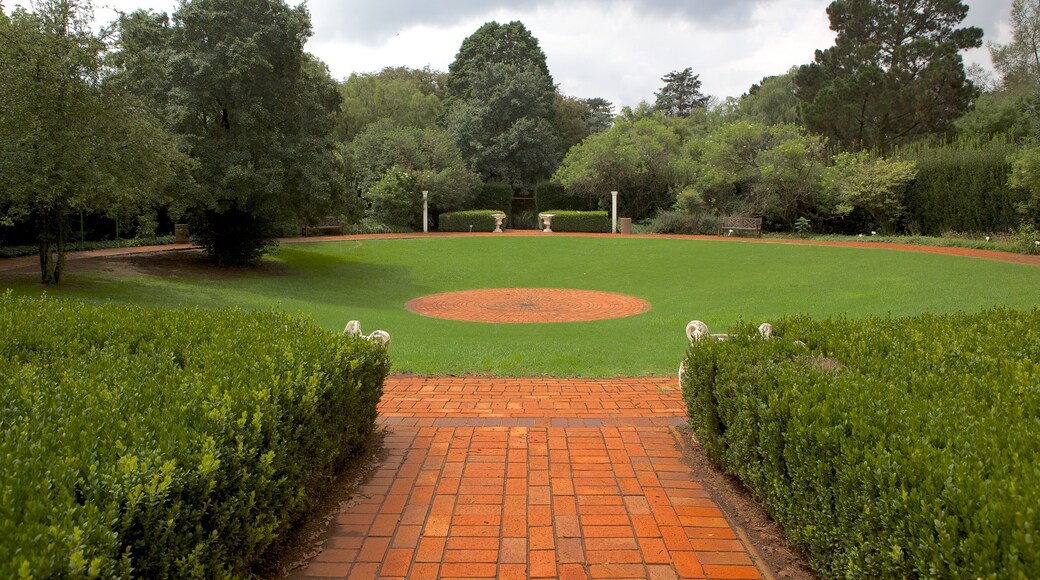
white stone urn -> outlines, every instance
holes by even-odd
[[[551,221],[555,214],[543,213],[539,213],[539,219],[542,220],[544,227],[543,232],[551,233]]]
[[[502,226],[504,221],[507,216],[503,213],[496,213],[491,215],[496,221],[494,233],[503,233]]]

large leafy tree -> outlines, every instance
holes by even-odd
[[[521,68],[511,64],[498,63],[487,66],[472,78],[470,98],[454,103],[446,118],[447,127],[455,137],[461,151],[470,166],[486,181],[501,181],[509,183],[516,190],[531,190],[536,183],[546,178],[554,169],[560,158],[559,138],[552,122],[553,114],[552,104],[555,93],[544,90],[545,76],[537,67],[531,65]]]
[[[785,123],[790,124],[797,124],[801,122],[800,111],[800,102],[796,92],[795,77],[797,67],[785,74],[763,78],[761,82],[752,86],[747,94],[740,98],[736,115],[740,118],[754,122],[769,125]]]
[[[122,214],[140,211],[157,204],[164,184],[187,162],[159,121],[140,100],[127,93],[109,77],[104,59],[111,46],[108,36],[91,30],[92,11],[89,0],[45,0],[36,3],[34,12],[17,9],[8,17],[0,10],[0,140],[0,223],[32,219],[37,227],[42,282],[58,284],[63,274],[65,245],[70,217],[81,210]]]
[[[244,264],[267,252],[281,227],[344,207],[344,168],[333,138],[341,96],[325,65],[302,50],[311,30],[309,14],[303,6],[292,8],[281,0],[192,0],[182,3],[170,21],[163,16],[136,14],[123,20],[128,84],[164,103],[171,128],[185,139],[197,164],[193,177],[199,186],[184,204],[192,217],[193,234],[217,263]]]
[[[816,52],[815,63],[800,67],[795,78],[803,105],[803,118],[808,127],[851,149],[874,148],[885,151],[892,145],[909,141],[923,135],[947,132],[954,120],[967,110],[976,94],[976,89],[966,77],[960,50],[981,46],[982,31],[975,27],[958,28],[969,8],[958,0],[835,0],[827,9],[832,30],[837,33],[835,47]]]
[[[503,25],[493,21],[485,24],[464,40],[449,70],[446,80],[446,90],[449,101],[470,99],[473,95],[474,79],[490,66],[498,64],[510,65],[516,70],[525,70],[533,66],[541,74],[538,87],[531,87],[538,93],[551,93],[555,90],[553,80],[549,72],[545,55],[536,39],[521,21],[517,20]]]
[[[692,68],[689,67],[681,71],[672,71],[660,79],[665,83],[660,92],[654,93],[657,98],[654,107],[668,116],[689,117],[694,110],[706,108],[710,100],[709,96],[702,94],[700,90],[702,84],[698,75],[692,74]]]

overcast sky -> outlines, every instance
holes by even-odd
[[[834,45],[825,9],[830,0],[508,0],[310,0],[307,4],[312,16],[314,34],[306,48],[329,65],[334,77],[342,80],[354,72],[373,72],[388,66],[427,67],[447,71],[462,41],[485,22],[521,20],[539,41],[548,61],[550,72],[563,93],[578,97],[604,97],[619,107],[654,99],[653,93],[661,88],[661,75],[690,66],[703,82],[702,92],[720,97],[739,96],[760,79],[812,61],[815,50]],[[1010,37],[1008,22],[1012,0],[967,0],[970,9],[966,24],[982,27],[985,41],[1007,42]],[[177,6],[176,0],[95,0],[98,20],[112,20],[111,8],[127,11],[144,8],[170,12]],[[985,47],[965,54],[966,62],[991,66]],[[24,0],[12,0],[4,4],[28,3]]]

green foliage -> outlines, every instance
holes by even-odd
[[[676,186],[679,191],[676,207],[690,211],[701,203],[721,214],[749,213],[763,216],[767,223],[791,229],[797,216],[817,214],[825,204],[821,183],[826,154],[823,140],[793,125],[766,126],[745,121],[730,123],[703,137],[690,139],[672,164],[677,177]]]
[[[657,211],[672,205],[675,196],[669,191],[674,182],[672,163],[684,140],[693,131],[690,119],[667,118],[660,114],[620,116],[610,129],[593,135],[570,150],[554,175],[552,180],[564,185],[569,195],[584,198],[589,204],[607,206],[610,191],[619,191],[619,212],[636,220],[647,218]]]
[[[506,65],[514,70],[525,71],[531,67],[536,72],[532,76],[531,96],[537,98],[541,95],[552,95],[555,91],[554,83],[547,66],[545,56],[539,45],[538,41],[519,20],[503,24],[492,21],[485,24],[464,40],[451,66],[446,80],[447,97],[452,107],[457,100],[466,101],[475,97],[480,98],[478,85],[484,82],[476,80],[487,69],[495,65]]]
[[[1040,227],[1040,147],[1029,147],[1021,150],[1011,158],[1012,164],[1012,170],[1008,184],[1027,194],[1015,205],[1018,216],[1025,226]]]
[[[208,229],[214,236],[228,238],[210,246],[214,248],[241,248],[240,230],[223,231],[220,224],[244,224],[242,220],[219,218],[224,213],[249,214],[257,229],[250,237],[255,246],[239,254],[213,255],[214,260],[229,264],[247,262],[270,245],[264,236],[277,231],[279,222],[306,220],[325,215],[359,213],[359,198],[347,195],[343,161],[333,137],[341,98],[326,66],[302,50],[312,31],[306,6],[290,7],[282,0],[190,0],[179,5],[170,24],[163,19],[134,18],[122,20],[125,35],[134,41],[125,47],[124,65],[128,82],[164,106],[171,129],[182,138],[196,164],[192,174],[198,187],[185,192],[177,208],[191,212],[195,221],[213,219]]]
[[[479,177],[468,169],[452,136],[440,127],[420,128],[400,126],[390,119],[383,119],[369,125],[344,151],[351,167],[353,188],[372,205],[373,188],[382,181],[390,169],[411,172],[417,191],[429,191],[432,214],[471,207],[478,192]],[[415,208],[409,206],[401,208],[404,212],[385,224],[405,226],[418,220]],[[378,197],[387,193],[385,182],[381,189],[373,194]],[[372,206],[367,214],[372,217]]]
[[[496,221],[492,214],[507,213],[501,210],[468,210],[466,211],[443,213],[438,216],[438,230],[444,232],[494,232]]]
[[[512,188],[509,183],[503,182],[492,182],[481,184],[478,188],[478,192],[473,202],[471,202],[471,209],[495,208],[496,207],[505,208],[504,212],[508,214],[511,213],[514,193]]]
[[[655,94],[656,98],[654,108],[667,116],[678,117],[689,117],[695,109],[706,109],[711,98],[700,93],[701,82],[698,75],[693,75],[692,68],[688,67],[684,70],[670,72],[661,79],[665,84],[661,91]]]
[[[502,63],[493,63],[473,72],[469,82],[468,99],[454,101],[446,117],[446,126],[455,138],[467,164],[486,181],[507,181],[517,190],[530,191],[537,182],[548,177],[556,166],[561,155],[557,131],[553,124],[553,101],[555,92],[545,90],[545,73],[532,63],[524,66]]]
[[[354,74],[339,85],[339,92],[342,98],[341,112],[338,122],[337,134],[343,141],[351,141],[374,122],[386,119],[390,120],[397,126],[421,129],[435,127],[445,109],[436,95],[426,93],[415,81],[396,78],[387,78],[382,74]]]
[[[963,138],[985,141],[1001,137],[1019,141],[1026,140],[1034,134],[1036,101],[1034,92],[1029,90],[1006,90],[982,94],[975,102],[973,108],[954,122],[957,134]]]
[[[555,208],[563,210],[573,210],[584,211],[592,209],[588,198],[569,195],[564,187],[559,183],[552,181],[540,182],[534,189],[535,205],[537,211],[547,211],[547,208]]]
[[[393,228],[406,228],[414,231],[421,228],[422,210],[422,199],[415,174],[400,167],[395,166],[386,170],[382,177],[365,193],[369,204],[367,215],[377,222]]]
[[[70,252],[114,248],[129,248],[133,247],[175,244],[175,239],[173,235],[167,236],[97,241],[71,242],[66,244],[66,251]],[[0,258],[5,258],[34,255],[38,253],[38,246],[0,246]]]
[[[853,153],[840,153],[833,158],[833,165],[827,172],[828,187],[834,190],[838,204],[836,210],[839,215],[848,215],[858,208],[869,214],[880,227],[882,233],[891,233],[904,210],[902,202],[907,188],[917,173],[915,161],[879,158],[867,152]]]
[[[34,3],[34,13],[18,8],[9,16],[0,9],[0,66],[4,79],[0,84],[0,191],[0,225],[10,225],[16,221],[35,221],[41,260],[41,278],[44,283],[58,283],[63,273],[69,218],[80,211],[103,212],[113,217],[138,215],[163,202],[162,188],[187,162],[157,117],[113,79],[104,58],[113,47],[109,38],[91,30],[92,9],[90,1],[46,0]]]
[[[647,232],[654,234],[710,235],[716,234],[718,226],[721,221],[719,217],[704,211],[691,212],[683,210],[660,211],[652,220],[647,227]]]
[[[610,215],[605,211],[580,211],[558,210],[545,210],[540,213],[554,214],[551,224],[553,231],[566,232],[580,232],[609,233],[611,229]]]
[[[1040,502],[1040,388],[1040,310],[1024,311],[992,310],[976,314],[923,315],[907,319],[880,318],[812,320],[802,317],[775,321],[773,339],[761,340],[753,326],[740,323],[725,342],[700,341],[689,350],[682,385],[691,423],[707,454],[751,490],[823,577],[892,578],[912,577],[1029,578],[1040,573],[1040,552],[1035,549],[1036,524]]]
[[[384,377],[389,367],[385,349],[362,340],[337,336],[304,320],[277,313],[247,313],[235,310],[178,310],[86,305],[50,299],[18,299],[0,295],[0,497],[0,575],[7,577],[152,577],[207,578],[246,574],[275,537],[291,526],[314,499],[313,495],[366,440],[373,429]]]
[[[938,235],[948,231],[975,232],[1007,232],[1015,229],[1021,218],[1017,210],[1026,198],[1024,192],[1010,184],[1011,161],[1019,147],[1005,138],[983,141],[964,139],[932,146],[923,144],[900,149],[895,152],[897,157],[914,161],[918,167],[917,177],[907,190],[905,202],[908,227],[913,231],[929,235]]]
[[[753,85],[747,94],[740,98],[735,117],[753,122],[767,125],[782,124],[797,124],[801,123],[800,107],[795,80],[795,76],[798,70],[796,66],[783,75],[765,77],[759,84]]]
[[[827,7],[831,29],[836,32],[835,46],[816,53],[815,62],[801,67],[795,76],[799,96],[803,103],[802,113],[808,128],[849,149],[877,149],[884,153],[893,145],[909,142],[923,135],[948,132],[952,122],[967,110],[976,94],[974,86],[967,80],[960,51],[981,46],[982,30],[975,27],[957,28],[967,14],[969,8],[958,0],[931,0],[909,3],[899,0],[836,0]]]

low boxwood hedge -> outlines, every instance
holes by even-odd
[[[324,485],[371,434],[388,362],[385,347],[327,332],[310,322],[274,312],[250,313],[234,310],[166,310],[89,305],[51,299],[22,299],[0,294],[0,576],[7,578],[100,577],[209,578],[247,574],[267,547],[304,512],[316,487]]]
[[[610,217],[606,211],[579,211],[557,210],[549,210],[540,213],[554,214],[551,224],[552,231],[567,232],[582,232],[609,233],[611,229]]]
[[[453,212],[438,214],[438,230],[445,232],[494,232],[496,221],[492,214],[506,213],[505,211],[495,210],[469,210],[465,211]]]
[[[740,325],[727,342],[698,342],[690,349],[682,385],[692,427],[707,454],[746,485],[783,527],[790,540],[806,553],[812,566],[824,577],[881,578],[1040,578],[1040,309],[1029,312],[994,310],[977,314],[925,315],[907,319],[875,318],[857,321],[793,318],[777,321],[773,339],[761,340],[752,325]]]

